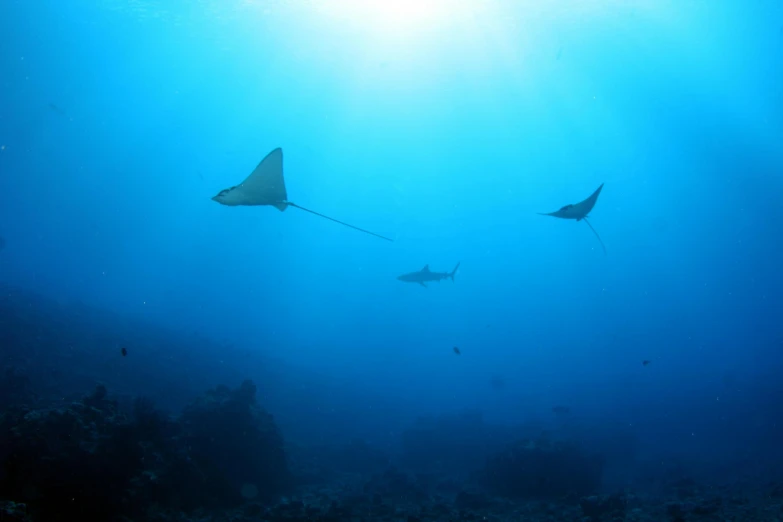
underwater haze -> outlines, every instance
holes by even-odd
[[[783,188],[783,6],[780,2],[609,0],[514,1],[510,0],[98,0],[87,2],[5,0],[0,7],[0,334],[2,433],[0,437],[0,519],[24,520],[181,520],[237,513],[235,520],[360,520],[470,520],[472,516],[538,520],[701,520],[777,520],[783,513]],[[24,446],[41,429],[29,412],[86,425],[65,438],[87,437],[95,447]],[[113,469],[109,477],[81,472],[67,493],[51,486],[73,480],[71,469]]]

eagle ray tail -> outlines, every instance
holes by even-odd
[[[586,217],[582,219],[585,221],[585,222],[595,234],[598,240],[601,245],[605,255],[607,254],[606,248],[598,233],[597,232],[592,226],[589,222]]]

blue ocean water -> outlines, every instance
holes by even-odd
[[[4,365],[20,369],[54,395],[87,394],[101,382],[111,395],[146,396],[173,412],[210,387],[255,381],[259,403],[273,415],[287,444],[309,446],[362,439],[393,456],[414,419],[480,412],[482,426],[521,426],[603,451],[633,440],[623,462],[604,472],[605,489],[643,488],[641,477],[675,468],[696,480],[781,482],[783,426],[783,237],[778,228],[783,219],[783,5],[778,2],[695,2],[612,0],[540,2],[363,0],[101,0],[81,2],[5,0],[0,11],[0,276],[8,302],[3,323],[8,329],[33,307],[73,338],[64,343],[4,338]],[[223,206],[210,198],[239,183],[276,147],[282,147],[289,200],[395,240],[387,242],[292,208]],[[607,251],[585,223],[540,216],[585,199],[604,183],[590,218]],[[424,267],[448,273],[460,262],[455,278],[420,286],[396,278]]]

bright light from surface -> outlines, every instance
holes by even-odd
[[[335,29],[360,36],[358,42],[375,50],[393,48],[398,50],[407,49],[415,49],[419,52],[427,52],[437,45],[439,40],[445,37],[453,37],[454,28],[473,18],[482,2],[473,0],[323,0],[317,4],[318,15],[335,25]]]
[[[446,2],[442,0],[327,0],[323,7],[334,15],[346,21],[352,20],[365,26],[368,30],[382,34],[395,33],[411,34],[430,26],[437,26],[439,22],[447,19],[450,13],[455,6],[455,2]]]

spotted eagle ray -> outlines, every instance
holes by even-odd
[[[434,272],[429,269],[429,265],[426,265],[419,271],[409,273],[398,276],[397,279],[404,282],[418,283],[426,288],[427,287],[425,283],[434,281],[438,282],[441,280],[449,278],[454,282],[454,277],[460,265],[459,261],[451,272]]]
[[[276,148],[263,158],[253,172],[240,184],[221,191],[211,199],[221,204],[229,206],[273,206],[282,212],[289,207],[293,207],[332,221],[345,226],[392,242],[392,239],[341,221],[306,208],[287,200],[287,193],[283,173],[283,154],[281,148]]]
[[[586,199],[578,203],[566,205],[557,211],[549,213],[538,213],[541,215],[551,216],[566,219],[573,219],[577,221],[584,220],[596,236],[606,255],[606,248],[599,235],[589,222],[587,218],[589,213],[593,208],[604,184],[602,183],[594,193]]]

